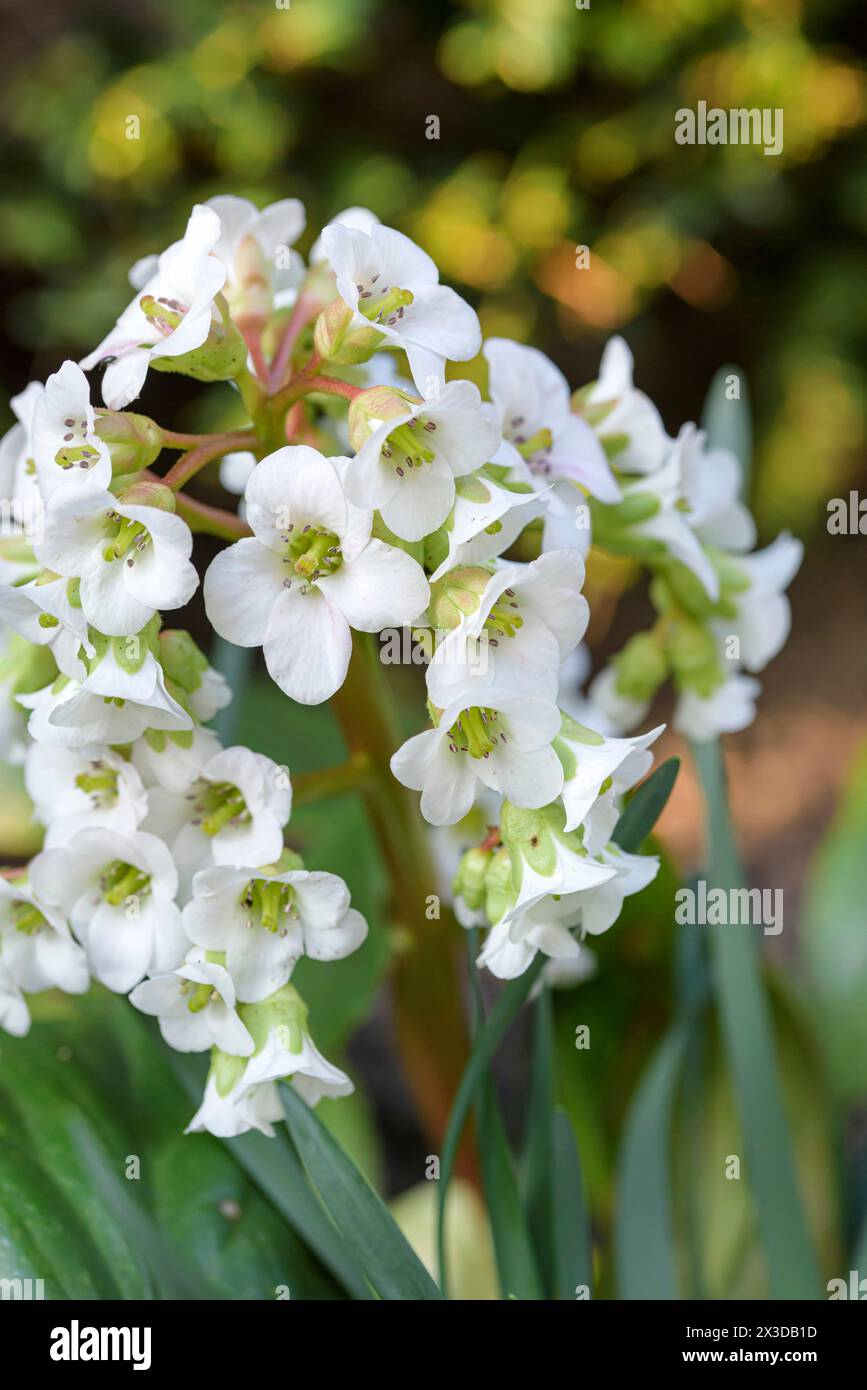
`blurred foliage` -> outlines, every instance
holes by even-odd
[[[350,203],[365,204],[424,243],[448,278],[477,303],[487,332],[531,338],[556,356],[576,383],[592,377],[604,337],[624,329],[635,348],[640,381],[659,401],[670,429],[696,414],[712,371],[725,359],[743,364],[758,404],[755,494],[762,529],[810,529],[830,495],[844,491],[864,450],[867,265],[858,242],[867,225],[867,85],[855,55],[856,8],[838,0],[639,0],[613,6],[568,0],[253,0],[158,0],[134,8],[81,0],[71,16],[60,0],[45,0],[36,13],[20,1],[5,29],[8,71],[0,98],[9,130],[7,194],[0,199],[0,312],[8,342],[2,385],[8,393],[38,375],[98,340],[127,296],[128,264],[179,234],[192,201],[228,189],[264,201],[297,193],[310,210],[305,248],[323,220]],[[674,111],[702,100],[713,106],[784,109],[784,152],[771,158],[755,146],[677,146]],[[157,393],[176,406],[178,388],[149,382],[148,404],[159,415]],[[575,267],[579,245],[592,248],[589,269]]]

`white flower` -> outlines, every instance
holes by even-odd
[[[192,535],[180,516],[157,507],[129,504],[94,486],[56,489],[47,507],[44,538],[35,548],[41,563],[58,574],[80,579],[80,605],[87,620],[95,629],[113,637],[137,634],[158,611],[182,607],[189,601],[199,584],[196,569],[190,561]]]
[[[91,972],[110,989],[125,994],[150,971],[173,971],[182,961],[189,946],[183,931],[180,912],[174,900],[177,887],[177,872],[165,845],[156,837],[139,830],[125,836],[100,827],[82,830],[63,847],[44,852],[46,874],[50,875],[54,897],[63,905],[76,935],[84,947]]]
[[[683,505],[685,501],[680,452],[675,448],[666,460],[655,472],[624,481],[623,489],[624,507],[644,501],[653,514],[629,524],[624,534],[629,538],[652,543],[655,549],[686,566],[698,579],[712,600],[719,597],[719,578],[698,537],[690,527]]]
[[[166,733],[162,731],[148,731],[133,744],[131,758],[147,788],[159,787],[178,796],[186,793],[199,776],[204,765],[220,751],[220,741],[214,731],[196,726],[193,730],[180,734]]]
[[[33,993],[56,987],[71,993],[85,993],[89,984],[89,974],[84,952],[71,936],[58,884],[54,877],[51,851],[44,851],[31,860],[26,876],[12,881],[0,877],[0,935],[3,967],[22,991]]]
[[[569,833],[584,822],[603,792],[604,784],[610,783],[612,810],[615,820],[618,812],[614,799],[628,790],[648,772],[653,760],[649,749],[666,727],[662,724],[647,734],[631,738],[607,738],[563,714],[561,728],[554,744],[564,766],[564,783],[561,795],[566,814],[564,829]]]
[[[224,263],[211,253],[221,237],[220,219],[212,209],[197,204],[189,218],[183,239],[170,246],[156,259],[148,258],[134,266],[130,277],[139,292],[98,348],[80,362],[86,370],[109,358],[113,359],[105,370],[102,387],[104,400],[109,409],[122,409],[140,394],[151,360],[179,356],[202,346],[220,312],[213,302],[225,285],[227,273]]]
[[[642,891],[658,873],[659,859],[653,856],[629,855],[612,845],[601,853],[598,862],[614,871],[608,879],[597,886],[557,896],[544,895],[536,898],[518,912],[506,914],[489,932],[476,964],[485,966],[498,978],[511,979],[525,972],[539,951],[573,973],[573,978],[587,977],[587,953],[580,940],[588,934],[596,935],[608,930],[619,917],[625,897]]]
[[[675,445],[680,461],[684,497],[689,505],[688,522],[704,544],[728,551],[747,551],[755,542],[756,528],[751,513],[740,500],[742,481],[741,465],[735,454],[723,448],[707,449],[705,432],[688,423],[682,428]]]
[[[205,959],[203,952],[191,952],[185,963],[172,972],[152,976],[136,986],[130,994],[130,1002],[144,1013],[158,1018],[161,1033],[166,1042],[178,1051],[189,1052],[203,1051],[215,1046],[232,1055],[249,1056],[254,1050],[253,1039],[237,1014],[235,986],[227,970],[221,964]]]
[[[92,658],[95,650],[89,638],[87,619],[77,599],[78,582],[54,575],[51,571],[41,571],[32,580],[14,585],[0,584],[0,618],[28,641],[39,646],[49,645],[62,674],[81,679],[87,673],[78,651],[82,646],[87,656]]]
[[[297,992],[291,985],[286,985],[262,1004],[245,1008],[243,1016],[248,1022],[257,1044],[256,1051],[247,1063],[242,1082],[244,1090],[277,1081],[291,1079],[292,1084],[308,1105],[314,1106],[324,1097],[335,1098],[351,1094],[354,1088],[349,1078],[324,1058],[311,1039],[307,1026],[307,1009]],[[267,1028],[266,1036],[262,1038],[263,1025]]]
[[[45,848],[61,846],[79,830],[93,826],[103,826],[125,835],[134,832],[147,814],[147,795],[135,766],[109,747],[96,745],[72,750],[34,742],[29,748],[25,766],[25,783],[37,817],[46,827]]]
[[[351,628],[371,632],[411,622],[426,608],[429,590],[422,568],[402,551],[370,537],[370,517],[347,504],[336,462],[305,446],[283,448],[259,462],[247,486],[248,521],[255,535],[223,550],[210,565],[203,587],[209,620],[220,635],[240,646],[262,646],[269,674],[286,694],[303,704],[317,704],[331,697],[344,681],[351,652]]]
[[[274,1123],[285,1118],[276,1083],[269,1083],[254,1087],[245,1087],[237,1082],[222,1090],[218,1082],[218,1074],[212,1064],[207,1080],[202,1103],[185,1130],[185,1134],[205,1131],[222,1138],[238,1137],[254,1128],[269,1137],[275,1136]],[[227,1062],[232,1063],[237,1060],[228,1056]],[[239,1057],[238,1062],[243,1063],[244,1059]]]
[[[416,386],[425,395],[431,382],[442,379],[445,360],[468,360],[478,353],[482,340],[476,312],[451,289],[439,284],[439,273],[434,261],[404,234],[382,225],[372,225],[368,232],[333,222],[322,233],[322,246],[336,276],[338,294],[354,313],[355,325],[373,328],[387,339],[383,347],[404,348]]]
[[[83,682],[61,677],[51,685],[30,694],[17,696],[18,703],[31,711],[27,729],[34,740],[68,748],[80,748],[89,744],[131,744],[147,730],[185,731],[193,728],[193,720],[167,692],[161,666],[148,650],[135,672],[119,661],[114,643],[110,643]]]
[[[633,386],[633,360],[631,352],[622,337],[613,337],[607,344],[601,360],[598,378],[587,393],[584,405],[596,408],[586,412],[592,418],[602,417],[594,427],[601,441],[609,443],[617,468],[628,473],[651,473],[661,466],[671,444],[657,409],[646,395]]]
[[[679,697],[672,721],[673,727],[686,737],[701,742],[714,740],[720,733],[738,732],[750,725],[755,718],[756,702],[761,690],[760,683],[752,677],[736,672],[726,678],[712,693],[709,698],[704,698],[693,690],[686,690]]]
[[[197,720],[204,722],[211,720],[219,711],[227,707],[233,699],[233,693],[230,684],[222,674],[208,664],[199,674],[199,683],[194,690],[186,693],[190,710]]]
[[[602,448],[587,422],[572,412],[568,383],[557,367],[537,349],[499,338],[486,340],[483,351],[489,367],[489,389],[503,437],[518,453],[532,476],[544,484],[576,484],[604,502],[617,502],[621,495]],[[575,491],[573,485],[565,490],[566,500],[575,501]]]
[[[563,769],[550,743],[559,730],[560,716],[556,706],[550,701],[485,690],[483,707],[467,704],[467,699],[457,699],[440,713],[438,726],[408,739],[391,759],[391,771],[403,785],[422,793],[420,805],[423,816],[433,825],[446,825],[461,819],[471,808],[479,782],[522,806],[540,807],[556,799],[562,787]]]
[[[288,772],[265,756],[241,746],[220,750],[203,766],[186,792],[182,828],[170,842],[175,861],[185,873],[209,864],[255,867],[276,862],[283,850],[283,830],[290,817],[292,800],[291,784]],[[155,797],[153,802],[162,809],[163,801]]]
[[[337,213],[326,226],[333,226],[337,225],[361,231],[369,235],[373,228],[381,225],[381,219],[373,212],[365,207],[354,206]],[[310,266],[319,265],[328,261],[328,256],[324,247],[321,234],[314,243],[309,254]]]
[[[223,262],[228,272],[224,293],[234,318],[241,318],[250,307],[250,281],[261,288],[263,295],[261,309],[266,319],[273,308],[291,303],[304,272],[303,260],[292,248],[306,225],[304,205],[298,199],[283,199],[261,210],[246,199],[230,195],[221,195],[210,198],[204,206],[214,211],[220,219],[221,233],[212,253]]]
[[[785,644],[791,627],[791,613],[789,601],[784,592],[799,569],[803,555],[803,544],[786,532],[764,549],[732,560],[731,565],[742,573],[749,587],[724,595],[736,609],[734,616],[715,618],[712,626],[722,646],[731,635],[739,638],[739,660],[749,672],[760,672]]]
[[[379,510],[386,524],[395,535],[414,542],[438,529],[448,517],[455,499],[455,478],[471,473],[493,457],[500,442],[496,424],[482,412],[479,390],[469,381],[453,381],[426,400],[407,399],[405,409],[382,420],[370,418],[366,421],[369,434],[346,469],[346,494],[357,507]]]
[[[96,434],[94,410],[90,400],[90,389],[85,375],[76,363],[66,360],[57,372],[48,377],[44,388],[35,399],[32,418],[32,442],[38,482],[43,497],[48,500],[57,488],[73,482],[86,481],[106,490],[113,475],[109,448]]]
[[[26,1035],[30,1026],[30,1017],[27,1005],[20,988],[12,976],[3,964],[2,955],[0,955],[0,1028],[13,1036],[22,1037]],[[0,940],[0,951],[2,951],[2,940]]]
[[[588,694],[591,710],[599,710],[610,729],[625,732],[635,727],[643,721],[650,707],[650,701],[639,701],[617,690],[618,672],[614,665],[609,665],[597,674],[591,683]]]
[[[542,899],[554,896],[562,897],[598,887],[614,877],[616,869],[589,854],[578,832],[565,832],[565,815],[559,804],[547,804],[540,809],[522,808],[506,801],[501,812],[500,831],[510,857],[514,900],[501,916],[509,925]]]
[[[40,383],[32,382],[9,402],[17,421],[0,439],[0,501],[3,505],[2,537],[23,537],[31,541],[41,534],[44,505],[37,481],[35,460],[33,456],[32,423],[34,408],[44,389]],[[0,581],[14,584],[28,569],[17,560],[0,556]]]
[[[521,491],[502,485],[484,471],[456,479],[455,487],[456,495],[452,513],[445,523],[449,554],[430,576],[433,583],[455,566],[479,564],[498,556],[510,547],[527,525],[544,514],[545,504],[538,494],[527,488]]]
[[[321,961],[343,959],[362,944],[368,932],[364,917],[350,906],[350,894],[343,880],[333,874],[292,868],[269,874],[243,869],[221,867],[198,872],[193,883],[194,898],[184,908],[184,927],[190,939],[207,950],[225,953],[226,967],[233,980],[238,998],[246,1002],[264,999],[287,982],[302,954]]]
[[[556,700],[561,662],[580,642],[589,621],[589,607],[581,592],[585,574],[583,560],[574,550],[545,553],[528,565],[505,565],[494,572],[479,598],[478,607],[442,640],[427,670],[427,687],[432,703],[443,708],[456,697],[456,685],[470,683],[475,696],[484,687]],[[486,657],[484,662],[475,661],[480,652]],[[448,575],[440,584],[448,585]],[[462,570],[454,578],[459,582]]]

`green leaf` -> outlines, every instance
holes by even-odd
[[[512,1156],[492,1082],[489,1078],[481,1093],[477,1108],[479,1137],[484,1187],[495,1250],[502,1297],[525,1300],[541,1300],[544,1293],[526,1223],[513,1168]]]
[[[652,831],[668,800],[679,770],[680,762],[679,758],[670,758],[653,772],[638,788],[630,798],[613,832],[612,838],[624,851],[636,853]]]
[[[573,1299],[578,1285],[585,1285],[591,1292],[593,1287],[589,1213],[585,1201],[580,1160],[575,1134],[567,1112],[559,1106],[554,1114],[553,1155],[553,1204],[556,1214],[555,1237],[556,1270],[554,1296],[561,1300]]]
[[[382,1298],[392,1300],[438,1300],[443,1296],[403,1236],[390,1213],[309,1106],[289,1086],[280,1086],[287,1127],[311,1182],[315,1186],[345,1241]]]
[[[285,1220],[316,1254],[323,1264],[355,1299],[369,1300],[372,1296],[360,1266],[340,1236],[308,1181],[301,1163],[286,1135],[280,1132],[273,1138],[252,1131],[241,1136],[220,1141]],[[192,1099],[199,1097],[204,1083],[203,1068],[197,1066],[194,1058],[173,1053],[172,1064]]]
[[[783,1102],[768,1001],[764,991],[755,931],[752,926],[728,925],[710,931],[715,990],[743,1131],[749,1180],[754,1196],[770,1278],[771,1296],[776,1299],[810,1299],[820,1295],[819,1275],[796,1180],[791,1130]],[[723,764],[718,742],[691,745],[708,806],[709,886],[729,890],[742,886],[742,875],[729,816]]]
[[[814,859],[808,880],[800,938],[809,984],[808,1001],[816,1022],[816,1034],[824,1050],[834,1091],[844,1100],[857,1101],[867,1093],[867,934],[864,911],[867,891],[867,751],[864,747],[852,771],[841,806]]]
[[[619,1296],[626,1300],[675,1300],[680,1297],[676,1274],[671,1212],[670,1135],[675,1094],[690,1034],[688,1021],[683,1020],[666,1032],[646,1071],[629,1110],[619,1162],[615,1238]]]
[[[524,1152],[526,1216],[546,1294],[552,1298],[556,1279],[556,1249],[555,1232],[557,1223],[554,1188],[554,1103],[552,1017],[552,1004],[549,991],[543,987],[534,1006],[534,1030]]]
[[[447,1287],[447,1275],[445,1251],[445,1204],[462,1133],[471,1108],[488,1073],[489,1067],[500,1041],[529,994],[545,963],[546,957],[540,952],[528,969],[505,987],[477,1036],[455,1097],[442,1145],[437,1212],[437,1245],[441,1287],[445,1294]]]

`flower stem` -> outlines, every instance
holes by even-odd
[[[371,777],[363,795],[389,872],[392,888],[391,914],[406,943],[397,955],[393,974],[393,1007],[402,1060],[426,1132],[436,1144],[442,1137],[470,1049],[460,979],[462,952],[461,933],[449,911],[443,907],[440,916],[429,918],[426,910],[435,897],[437,885],[427,834],[413,798],[391,775],[388,761],[402,739],[396,725],[394,704],[372,638],[356,632],[348,677],[332,701],[351,756],[367,755]],[[477,1179],[476,1154],[468,1141],[462,1152],[461,1167],[465,1174]]]
[[[250,527],[235,514],[209,505],[180,492],[176,496],[176,511],[187,523],[193,532],[212,535],[231,542],[252,535]]]
[[[233,433],[205,436],[203,441],[183,455],[169,470],[162,480],[165,485],[176,491],[181,488],[202,468],[215,459],[234,450],[252,448],[257,442],[258,438],[254,430],[246,430]]]
[[[316,316],[320,307],[319,299],[309,298],[301,294],[296,303],[273,357],[270,372],[270,390],[275,393],[282,385],[295,343],[303,330]]]
[[[373,786],[369,755],[358,752],[346,762],[334,767],[292,776],[293,808],[310,805],[333,796],[350,792],[365,793]]]

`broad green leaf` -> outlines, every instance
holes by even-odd
[[[578,1286],[585,1285],[591,1292],[593,1284],[589,1213],[586,1206],[580,1160],[574,1131],[566,1110],[559,1106],[554,1113],[553,1156],[553,1204],[556,1215],[555,1234],[556,1275],[554,1296],[561,1300],[574,1299]]]
[[[673,1103],[690,1032],[688,1021],[682,1020],[672,1027],[662,1039],[633,1100],[626,1125],[619,1163],[615,1240],[619,1297],[628,1300],[674,1300],[679,1298],[671,1215],[670,1141]]]
[[[504,988],[474,1041],[473,1048],[455,1097],[442,1145],[440,1161],[437,1246],[441,1288],[447,1292],[447,1273],[445,1253],[445,1204],[463,1129],[475,1099],[487,1076],[490,1065],[499,1043],[527,997],[544,966],[546,957],[540,952],[528,969]]]
[[[479,1138],[484,1188],[494,1244],[502,1297],[524,1300],[538,1300],[545,1297],[526,1223],[513,1167],[512,1156],[492,1082],[490,1078],[482,1088],[477,1105]]]
[[[312,1110],[290,1086],[281,1086],[281,1092],[287,1127],[310,1180],[314,1184],[346,1243],[350,1247],[369,1280],[384,1300],[438,1300],[443,1296],[403,1236],[387,1209]]]
[[[546,1294],[552,1298],[556,1279],[556,1254],[555,1231],[557,1223],[554,1187],[554,1106],[552,1003],[549,991],[543,987],[533,1007],[534,1021],[529,1097],[523,1157],[524,1173],[524,1197],[527,1220]]]
[[[809,985],[808,1000],[816,1022],[816,1033],[826,1057],[834,1092],[847,1101],[862,1100],[867,1092],[867,928],[864,921],[867,891],[867,751],[865,747],[852,770],[844,798],[811,866],[799,940],[804,956]]]
[[[674,785],[680,765],[679,758],[670,758],[653,772],[638,788],[630,798],[616,825],[612,838],[623,850],[634,853],[638,851],[653,829],[667,802]]]
[[[710,931],[715,990],[743,1129],[746,1161],[767,1259],[772,1297],[778,1299],[819,1297],[819,1276],[796,1177],[791,1130],[783,1102],[769,1007],[762,980],[761,966],[754,927],[729,925]],[[742,886],[742,874],[731,826],[722,760],[718,742],[691,745],[708,806],[709,886],[729,890]]]

